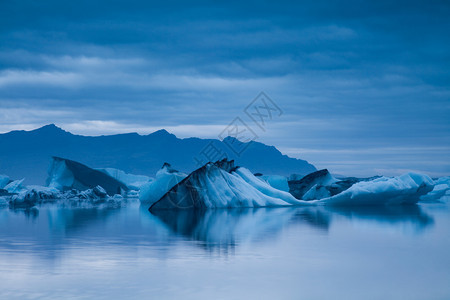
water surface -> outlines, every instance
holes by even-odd
[[[450,299],[450,208],[442,203],[413,206],[346,208],[311,207],[264,209],[243,209],[151,213],[134,203],[122,208],[110,209],[72,209],[47,206],[34,211],[0,209],[0,299],[54,298],[117,299],[126,298],[183,299],[434,299]]]

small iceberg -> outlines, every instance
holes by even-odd
[[[421,201],[426,202],[439,202],[443,203],[450,202],[450,177],[448,176],[446,177],[442,177],[435,180],[435,185],[432,191],[425,195],[421,197]]]

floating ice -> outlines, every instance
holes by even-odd
[[[274,188],[256,177],[247,169],[239,167],[234,167],[233,161],[224,160],[214,163],[209,163],[193,172],[179,183],[174,186],[158,200],[151,205],[150,210],[167,209],[206,208],[260,207],[300,205],[370,205],[403,204],[415,203],[419,201],[419,197],[433,190],[434,183],[428,176],[414,173],[408,173],[401,176],[391,178],[383,177],[356,183],[344,191],[334,196],[307,201],[297,199],[288,193]],[[323,184],[335,184],[337,180],[325,172],[319,176],[311,176],[310,178],[320,178],[319,182]],[[310,179],[309,184],[316,182]],[[318,184],[315,183],[310,189]],[[308,196],[313,198],[312,194]]]
[[[152,180],[152,178],[144,175],[140,175],[130,174],[118,169],[110,168],[100,168],[96,170],[98,170],[110,176],[123,183],[130,189],[135,190],[139,190],[141,186],[147,183]]]
[[[28,186],[17,194],[0,197],[0,206],[8,205],[12,208],[29,208],[35,206],[46,204],[57,204],[58,206],[71,207],[81,207],[85,208],[102,206],[115,207],[120,206],[127,200],[120,195],[109,196],[101,186],[97,186],[93,188],[82,191],[74,190],[68,190],[63,192],[51,187],[35,186]]]
[[[157,172],[154,180],[145,184],[141,186],[139,196],[141,203],[150,205],[157,201],[174,186],[183,180],[187,175],[181,172],[175,170],[166,162],[161,169]]]
[[[341,193],[349,188],[357,182],[366,181],[371,181],[380,177],[381,176],[377,176],[369,178],[360,178],[350,177],[339,180],[335,178],[329,173],[327,169],[323,169],[312,173],[305,176],[299,180],[292,180],[288,181],[289,187],[289,192],[298,199],[305,200],[317,200],[331,197]]]
[[[310,200],[321,199],[326,198],[331,196],[331,193],[328,187],[329,186],[325,186],[316,184],[312,186],[302,197],[303,200]]]
[[[4,175],[1,175],[0,173],[0,189],[2,189],[10,182],[10,178],[8,176]]]
[[[244,168],[234,168],[234,161],[228,161],[225,160],[214,163],[209,163],[193,172],[182,181],[173,187],[149,208],[153,209],[207,208],[257,207],[278,206],[286,206],[294,204],[300,204],[301,202],[288,193],[274,188],[256,177],[248,170]]]
[[[430,202],[450,202],[450,177],[442,177],[435,180],[435,185],[433,190],[427,194],[421,197],[421,201]]]
[[[433,189],[434,183],[432,179],[427,175],[415,173],[408,173],[392,178],[382,177],[369,181],[363,181],[356,183],[346,190],[332,197],[326,198],[318,201],[328,205],[374,205],[397,204],[413,204],[418,202],[421,196],[425,195]]]
[[[279,190],[286,191],[284,192],[289,192],[288,180],[287,179],[285,176],[277,175],[262,175],[256,177],[266,182],[271,186]]]
[[[22,184],[24,180],[25,179],[19,179],[21,180],[16,180],[11,182],[4,187],[4,190],[8,191],[10,193],[18,193],[24,190],[25,190],[25,186],[24,188]]]
[[[120,194],[124,191],[128,191],[128,187],[123,183],[112,177],[102,172],[95,170],[75,161],[57,157],[53,157],[51,165],[48,171],[47,186],[55,188],[62,191],[73,189],[79,190],[83,190],[95,188],[97,186],[102,186],[109,195]]]
[[[44,201],[54,202],[55,199],[62,197],[62,195],[60,191],[54,188],[49,187],[37,186],[28,186],[22,189],[18,194],[11,196],[9,202],[10,206],[15,207],[31,207],[39,203],[46,202]]]
[[[329,173],[327,169],[323,169],[312,173],[305,176],[299,180],[290,180],[288,183],[289,187],[289,191],[295,198],[300,199],[321,199],[317,197],[328,197],[333,194],[326,188],[320,188],[325,186],[329,186],[338,181]],[[304,198],[304,195],[308,193],[307,198]]]

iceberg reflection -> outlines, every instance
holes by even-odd
[[[299,225],[321,230],[327,232],[333,225],[333,218],[338,217],[354,221],[373,221],[374,226],[388,226],[395,227],[399,226],[402,228],[406,225],[412,225],[413,230],[418,233],[423,229],[434,224],[433,218],[416,205],[405,205],[403,206],[330,207],[305,207],[241,209],[193,210],[159,210],[152,213],[175,234],[200,242],[206,247],[224,247],[232,246],[245,242],[263,241],[271,238],[288,226]]]
[[[53,260],[67,251],[84,251],[88,249],[105,248],[129,252],[144,247],[152,252],[154,256],[159,258],[166,257],[174,245],[190,246],[185,240],[191,241],[207,250],[218,249],[227,251],[241,245],[273,242],[288,229],[298,230],[303,233],[313,230],[322,235],[331,234],[330,230],[345,223],[366,223],[375,228],[390,228],[403,234],[403,228],[411,228],[414,233],[422,233],[424,228],[430,228],[434,223],[434,218],[417,205],[408,206],[364,207],[298,207],[198,210],[161,210],[150,213],[145,209],[133,206],[111,209],[64,209],[52,206],[33,211],[6,209],[0,210],[0,254],[12,255],[19,253],[28,253],[38,257]]]

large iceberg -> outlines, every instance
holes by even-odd
[[[340,192],[335,195],[319,199],[305,200],[297,199],[289,193],[274,188],[256,177],[247,169],[240,167],[235,167],[233,161],[222,160],[214,163],[209,163],[198,169],[170,189],[158,200],[150,203],[150,210],[167,209],[208,208],[259,207],[268,207],[302,205],[372,205],[405,204],[417,203],[420,197],[433,189],[434,183],[432,179],[425,175],[413,173],[391,178],[383,177],[367,181],[358,182]],[[308,191],[319,183],[324,186],[334,185],[337,181],[327,172],[322,172],[322,174],[310,176],[311,180],[305,181],[305,190],[309,187]],[[158,178],[153,184],[158,184]]]
[[[258,207],[281,206],[286,206],[296,204],[301,204],[301,202],[288,193],[274,188],[265,182],[257,178],[247,169],[234,166],[234,161],[227,161],[227,159],[213,163],[209,163],[198,169],[174,186],[149,208],[152,210],[161,209],[206,208]]]
[[[127,173],[121,170],[113,168],[100,168],[96,169],[110,176],[123,183],[130,189],[135,190],[139,190],[141,186],[151,181],[152,179],[153,178],[143,175],[138,175]]]
[[[70,160],[57,157],[53,157],[51,165],[48,171],[49,176],[47,180],[47,186],[41,186],[33,185],[27,186],[23,185],[24,179],[11,181],[7,176],[0,176],[1,183],[8,181],[7,185],[0,189],[0,206],[8,206],[13,209],[18,208],[29,208],[48,203],[72,207],[99,207],[100,205],[117,207],[129,201],[121,195],[129,190],[127,185],[113,177],[114,176],[122,179],[127,182],[133,182],[139,185],[139,180],[144,181],[148,181],[149,177],[129,174],[119,170],[113,169],[108,169],[103,172],[88,167],[80,163]],[[125,195],[130,198],[130,192]],[[108,175],[109,171],[113,176]]]
[[[172,168],[170,164],[164,163],[163,167],[157,172],[154,180],[147,183],[141,186],[139,196],[140,201],[144,204],[151,205],[158,200],[173,187],[182,181],[187,175]]]
[[[122,194],[122,192],[130,190],[125,184],[110,176],[100,171],[88,167],[80,163],[67,159],[57,157],[53,157],[51,165],[48,171],[47,186],[63,191],[74,189],[81,190],[93,189],[97,186],[100,186],[105,189],[108,195]]]

